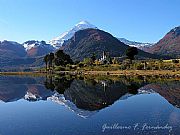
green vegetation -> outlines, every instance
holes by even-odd
[[[65,73],[80,74],[98,74],[123,75],[121,74],[130,75],[146,75],[144,74],[151,75],[159,75],[163,74],[168,75],[175,75],[175,74],[179,75],[180,68],[180,64],[178,59],[168,60],[162,60],[153,59],[139,60],[135,59],[135,55],[137,55],[138,51],[136,47],[131,47],[127,49],[126,54],[127,57],[119,57],[121,58],[113,57],[115,58],[110,57],[109,53],[103,52],[103,54],[102,58],[98,59],[94,53],[92,54],[90,58],[86,58],[82,61],[77,61],[73,63],[73,62],[69,55],[65,54],[62,50],[58,50],[57,52],[48,54],[44,58],[44,60],[46,67],[39,72],[43,72],[45,71],[49,73],[60,73],[67,74]],[[143,71],[146,70],[146,72]]]
[[[138,54],[138,49],[135,47],[131,47],[126,50],[126,55],[128,59],[132,60],[136,59],[133,57]]]
[[[60,70],[66,70],[66,69],[65,67],[69,64],[73,64],[73,62],[69,55],[65,54],[62,50],[58,50],[57,53],[56,51],[54,55],[54,53],[50,53],[45,56],[44,55],[44,60],[46,67],[46,72],[52,72],[55,70],[53,69]]]
[[[54,62],[56,66],[66,66],[68,64],[73,64],[73,62],[69,55],[65,54],[62,50],[58,50],[55,54],[55,57]]]

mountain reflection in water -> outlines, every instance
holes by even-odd
[[[88,79],[84,77],[77,78],[67,77],[45,77],[47,78],[41,77],[35,78],[31,77],[9,76],[0,76],[0,100],[4,102],[14,102],[20,99],[23,99],[32,102],[42,100],[50,100],[59,104],[63,105],[73,111],[78,115],[84,118],[86,118],[94,114],[100,110],[111,105],[118,100],[125,100],[130,97],[135,95],[144,94],[157,93],[166,99],[169,103],[178,108],[180,107],[180,82],[176,81],[173,81],[165,83],[158,82],[156,83],[149,83],[145,80],[141,81],[142,82],[130,81],[126,78],[113,81],[115,80],[106,80]]]

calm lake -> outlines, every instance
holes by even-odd
[[[159,135],[180,135],[180,81],[174,80],[166,81],[150,79],[144,77],[140,77],[135,79],[124,77],[107,79],[79,77],[80,78],[66,77],[41,77],[19,76],[0,76],[0,135],[102,135],[121,135],[119,134],[128,135],[138,134]]]

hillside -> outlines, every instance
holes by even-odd
[[[180,26],[178,27],[176,27],[168,32],[162,39],[153,46],[149,48],[146,49],[147,52],[160,55],[168,55],[174,57],[180,57]]]
[[[12,58],[16,58],[25,57],[26,56],[26,52],[23,46],[20,44],[16,42],[12,41],[8,41],[5,40],[1,42],[0,40],[0,57],[10,58],[14,57]]]
[[[77,60],[83,60],[84,58],[91,57],[93,53],[95,53],[97,58],[100,58],[102,54],[103,51],[109,52],[110,56],[113,57],[119,57],[124,56],[126,51],[129,47],[129,46],[121,42],[110,34],[104,31],[97,29],[84,29],[86,30],[81,30],[75,33],[75,35],[69,40],[65,42],[61,48],[62,49],[63,49],[65,53],[69,54],[74,61]],[[138,57],[141,58],[157,58],[159,57],[145,52],[141,50],[137,50],[139,51]]]

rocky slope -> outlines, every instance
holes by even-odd
[[[163,55],[168,55],[174,57],[179,57],[180,55],[180,26],[178,27],[176,27],[168,32],[162,39],[153,46],[147,49],[146,51],[147,51],[154,54]]]

